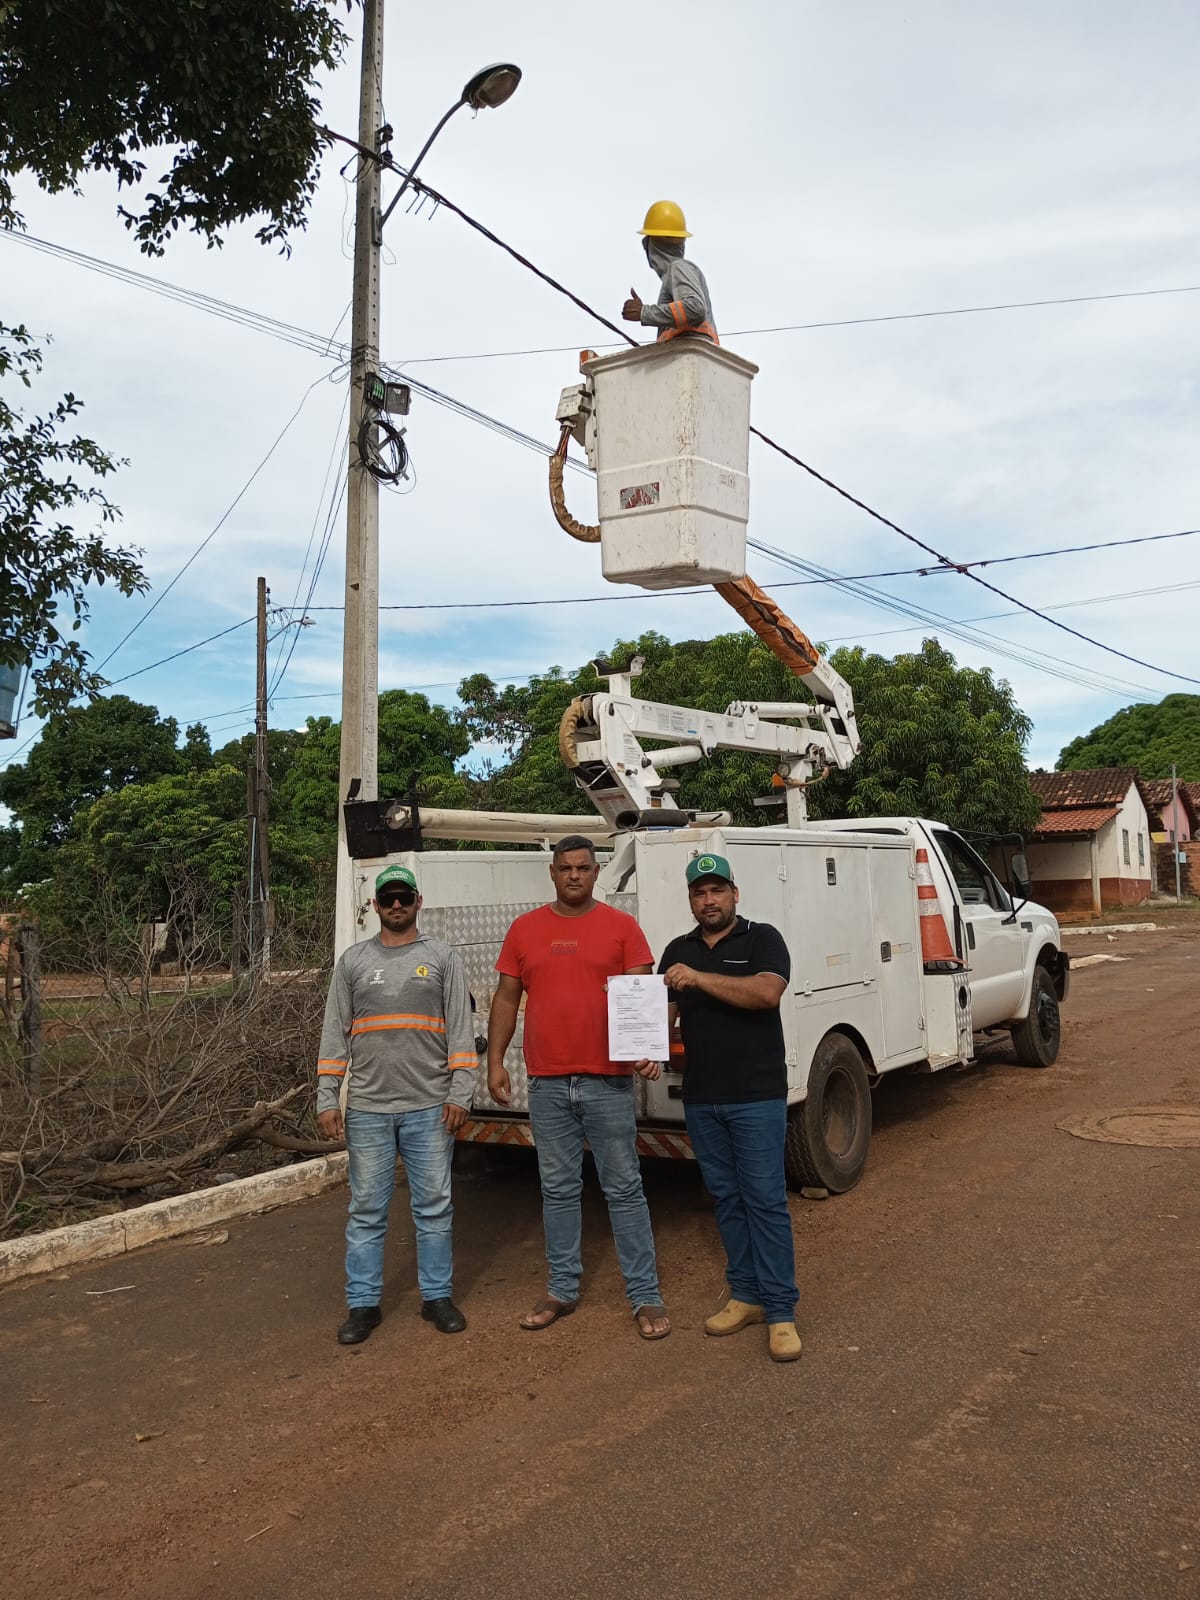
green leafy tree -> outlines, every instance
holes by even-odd
[[[996,680],[989,669],[962,668],[936,640],[925,639],[919,651],[889,659],[857,648],[840,650],[830,658],[854,690],[862,751],[848,772],[833,774],[811,792],[815,816],[922,815],[977,832],[1026,832],[1037,823],[1041,807],[1027,784],[1024,752],[1032,726],[1006,680]]]
[[[1159,703],[1141,703],[1124,707],[1103,723],[1065,745],[1056,764],[1059,772],[1097,767],[1132,766],[1138,768],[1143,777],[1151,779],[1169,778],[1174,761],[1181,781],[1200,781],[1200,695],[1180,693],[1166,696]]]
[[[0,773],[0,803],[9,808],[21,825],[21,849],[10,863],[10,874],[29,882],[48,871],[50,854],[63,844],[79,811],[105,794],[185,770],[183,754],[177,749],[178,725],[174,718],[160,718],[156,708],[114,694],[52,716],[23,765],[12,765]]]
[[[33,706],[38,715],[64,709],[77,694],[96,691],[105,682],[88,669],[88,655],[72,637],[89,615],[87,589],[110,581],[126,596],[148,587],[135,551],[108,545],[104,531],[119,515],[97,482],[116,470],[118,462],[91,439],[70,433],[82,403],[67,393],[42,415],[27,416],[4,394],[15,382],[27,388],[42,366],[42,350],[24,327],[0,327],[0,662],[8,666],[32,664]],[[78,533],[69,520],[81,511],[96,519],[90,532]]]
[[[192,772],[200,772],[206,770],[213,765],[213,756],[210,737],[207,729],[203,723],[195,723],[187,726],[181,754],[184,770]]]
[[[403,796],[415,783],[426,803],[443,806],[469,804],[469,785],[455,770],[455,763],[467,754],[471,743],[469,731],[453,713],[438,705],[431,705],[424,695],[401,690],[387,690],[379,696],[379,795]],[[306,736],[275,790],[281,812],[297,827],[309,827],[315,835],[332,840],[337,824],[340,724],[325,716],[308,719]]]
[[[48,192],[77,191],[84,173],[111,173],[128,202],[117,207],[145,253],[158,254],[181,227],[218,246],[231,225],[258,218],[257,238],[285,246],[290,231],[303,226],[316,187],[319,155],[327,140],[318,127],[317,79],[340,62],[348,38],[336,13],[351,0],[188,0],[156,5],[137,0],[0,0],[0,228],[23,228],[15,183],[25,173]],[[108,580],[126,596],[148,587],[136,551],[109,547],[102,533],[119,515],[99,485],[119,463],[92,440],[68,434],[81,403],[69,392],[43,416],[28,419],[0,392],[0,664],[32,666],[33,709],[44,715],[104,686],[73,634],[88,615],[87,589]],[[0,326],[0,381],[28,383],[41,364],[41,351],[25,328]],[[77,534],[71,513],[95,516],[95,530]],[[156,178],[146,170],[149,161],[167,168]]]
[[[837,651],[831,660],[853,688],[864,749],[847,773],[832,773],[809,791],[813,817],[913,814],[935,817],[967,829],[1002,832],[1028,829],[1038,819],[1038,804],[1026,784],[1023,751],[1032,724],[1015,702],[1010,687],[987,672],[962,667],[935,640],[926,640],[920,651],[891,660],[856,649]],[[558,720],[574,695],[604,687],[589,665],[569,675],[556,668],[524,685],[499,689],[482,675],[463,680],[464,721],[477,741],[492,742],[507,758],[476,779],[481,801],[511,810],[588,811],[587,802],[564,771],[557,749]],[[752,633],[741,632],[673,645],[653,632],[613,646],[608,658],[623,665],[636,653],[646,658],[637,691],[648,699],[717,711],[736,699],[805,700],[802,684]],[[680,805],[705,810],[729,810],[738,823],[760,823],[763,814],[752,802],[768,790],[773,762],[729,751],[678,771]]]
[[[177,873],[187,870],[228,902],[246,877],[245,776],[231,767],[216,767],[203,774],[168,773],[147,782],[130,784],[101,796],[82,813],[73,837],[64,847],[62,864],[55,863],[54,879],[68,889],[73,870],[80,868],[105,878],[121,897],[129,898],[155,880],[165,884]]]
[[[269,728],[267,734],[267,752],[268,778],[273,790],[277,788],[298,757],[298,753],[308,736],[306,731],[287,728]],[[254,757],[256,734],[250,732],[226,743],[212,754],[211,760],[214,765],[230,765],[245,773],[247,764]]]
[[[131,204],[117,208],[145,251],[161,254],[165,241],[182,226],[217,244],[230,224],[260,216],[259,239],[284,242],[290,230],[303,226],[324,139],[317,127],[316,79],[340,61],[347,41],[334,0],[253,0],[253,4],[194,0],[155,5],[139,0],[10,0],[0,6],[0,226],[20,226],[12,178],[27,170],[47,192],[75,191],[84,172],[112,173]],[[146,177],[149,159],[167,166],[158,178]]]

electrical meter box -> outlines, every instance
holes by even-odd
[[[749,492],[748,465],[751,382],[758,367],[705,338],[685,336],[585,361],[581,368],[593,387],[594,465],[597,471],[602,568],[604,578],[654,590],[739,579],[745,575]]]

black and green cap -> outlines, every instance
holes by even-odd
[[[406,867],[398,865],[391,865],[382,870],[377,876],[375,882],[375,889],[376,895],[386,886],[392,884],[400,884],[419,893],[416,877],[411,870]]]
[[[734,881],[731,866],[725,857],[712,854],[703,854],[690,861],[686,869],[686,881],[690,885],[705,877],[716,877],[730,882]]]

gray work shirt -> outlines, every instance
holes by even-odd
[[[468,988],[462,960],[455,948],[420,933],[412,943],[386,947],[377,936],[344,952],[336,965],[328,994],[317,1062],[317,1112],[338,1108],[341,1080],[349,1073],[347,1104],[351,1109],[394,1113],[419,1110],[448,1102],[470,1108],[478,1064]]]

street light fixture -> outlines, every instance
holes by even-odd
[[[471,105],[472,109],[496,108],[510,98],[521,81],[521,69],[512,63],[495,63],[481,70],[469,80],[463,91],[462,102]]]
[[[407,190],[418,168],[444,126],[456,112],[464,106],[469,106],[476,111],[487,108],[497,108],[510,98],[520,83],[522,73],[519,67],[511,63],[496,63],[482,69],[467,82],[458,101],[450,107],[437,124],[406,173],[400,188],[378,220],[376,231],[376,243],[381,239],[383,227],[400,199]]]

